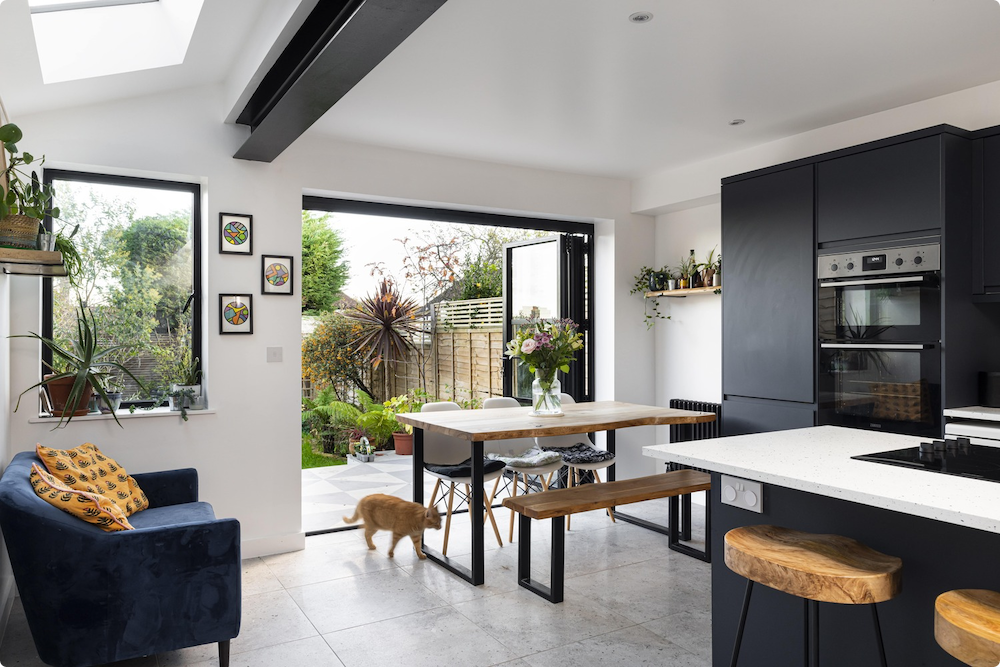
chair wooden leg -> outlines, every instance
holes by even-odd
[[[443,546],[442,553],[443,557],[447,555],[448,544],[450,531],[450,527],[452,515],[454,491],[456,485],[452,482],[450,485],[448,500],[446,520]]]
[[[499,483],[502,476],[496,479],[494,486],[491,492],[488,496],[488,500],[484,492],[484,498],[487,502],[487,507],[492,508],[493,503],[498,490]],[[484,515],[484,525],[486,518]]]
[[[226,640],[218,643],[219,659],[220,667],[229,667],[230,661],[230,640]]]
[[[510,511],[509,544],[513,542],[513,538],[515,519],[515,512],[512,508]],[[513,472],[513,481],[512,496],[510,497],[516,498],[518,489],[518,472]]]
[[[493,529],[499,545],[501,548],[503,546],[502,539],[495,520],[491,505],[487,503],[485,497],[484,500],[485,509],[487,517],[492,525]]]
[[[440,479],[436,479],[431,498],[427,508],[432,508],[435,504],[438,491],[440,487],[441,481]]]

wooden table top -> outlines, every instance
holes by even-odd
[[[533,416],[529,407],[466,410],[439,412],[397,414],[396,418],[401,423],[471,441],[484,441],[531,437],[575,434],[646,425],[664,425],[709,422],[716,418],[714,413],[633,404],[615,401],[563,404],[564,417],[545,417]]]

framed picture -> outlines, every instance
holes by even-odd
[[[266,254],[262,254],[262,284],[261,294],[268,294],[293,295],[293,257]]]
[[[235,254],[252,256],[252,215],[220,213],[219,232],[219,252],[223,254]]]
[[[253,317],[252,294],[219,294],[220,304],[220,334],[253,334]]]

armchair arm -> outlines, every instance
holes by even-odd
[[[197,470],[192,468],[136,474],[132,475],[141,488],[146,494],[152,508],[197,501],[199,492]]]
[[[169,526],[144,528],[116,533],[109,543],[109,562],[108,599],[116,601],[108,619],[109,637],[120,637],[117,655],[141,655],[168,651],[184,646],[212,643],[230,639],[239,633],[241,610],[240,524],[236,519],[220,519]]]

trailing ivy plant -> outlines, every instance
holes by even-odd
[[[629,294],[641,294],[644,300],[644,322],[648,330],[655,325],[657,319],[671,319],[671,316],[662,314],[659,309],[659,300],[656,298],[646,298],[645,293],[650,290],[650,280],[656,272],[651,267],[643,266],[640,271],[634,278],[634,282]],[[660,272],[669,273],[670,269],[664,265]]]

